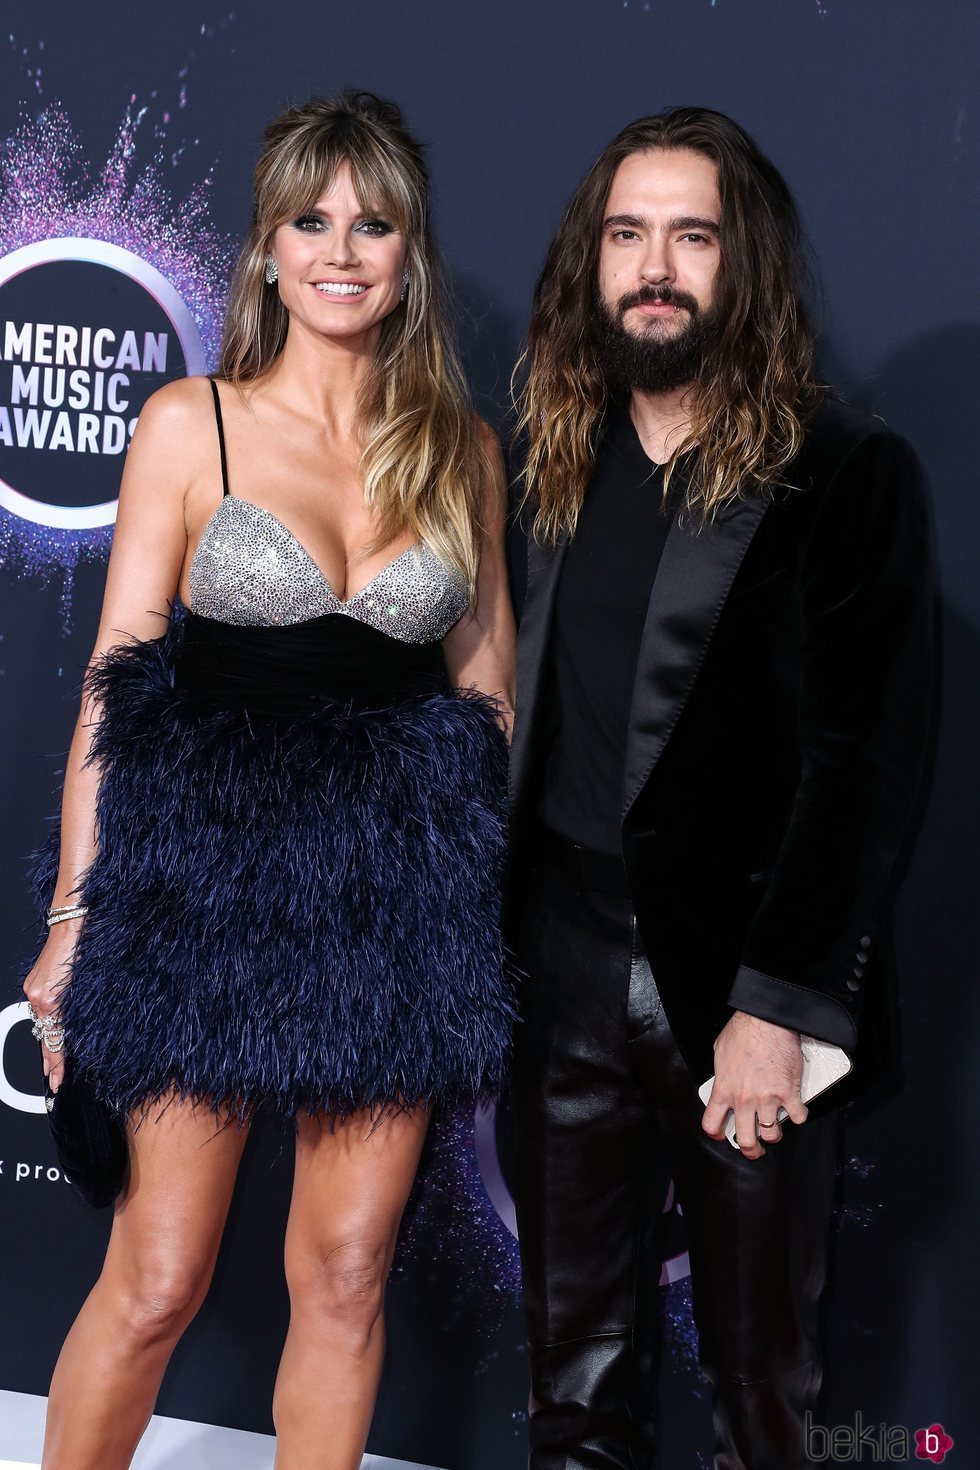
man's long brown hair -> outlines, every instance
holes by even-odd
[[[720,309],[721,328],[689,397],[690,429],[668,464],[667,483],[679,456],[696,444],[698,451],[685,496],[686,511],[700,524],[713,520],[721,508],[748,492],[762,493],[780,482],[783,471],[800,449],[805,422],[821,398],[813,367],[814,333],[807,301],[809,285],[798,214],[787,183],[742,128],[723,114],[701,108],[677,108],[630,123],[605,149],[571,199],[550,248],[537,286],[526,346],[514,376],[519,433],[526,447],[525,478],[527,496],[536,507],[534,534],[545,542],[573,532],[593,468],[600,425],[610,397],[596,351],[594,320],[601,232],[606,202],[618,165],[635,153],[689,148],[716,163],[721,201],[721,256],[714,298]]]

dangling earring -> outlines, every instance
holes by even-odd
[[[407,297],[410,280],[410,272],[406,268],[403,274],[402,287],[400,298],[400,301],[404,301]]]
[[[277,282],[279,274],[278,265],[273,255],[271,253],[266,256],[265,271],[265,280],[267,284],[272,285]]]

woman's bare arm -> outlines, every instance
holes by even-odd
[[[124,471],[101,616],[91,662],[121,642],[158,637],[165,631],[178,586],[187,544],[185,497],[201,465],[207,421],[202,416],[202,383],[190,379],[164,388],[146,403],[129,450]],[[100,772],[88,762],[93,728],[100,714],[93,700],[84,694],[67,761],[62,802],[60,862],[52,906],[63,906],[75,900],[80,882],[95,856],[97,843],[95,815]],[[71,920],[51,926],[44,948],[23,986],[26,995],[41,1016],[57,1011],[59,990],[65,981],[82,920]],[[46,1073],[55,1091],[63,1072],[63,1055],[42,1051]]]
[[[507,490],[503,459],[497,438],[487,426],[481,425],[489,467],[483,497],[485,534],[478,577],[476,605],[472,612],[462,618],[446,637],[443,644],[448,671],[453,684],[461,688],[474,688],[498,700],[505,732],[509,741],[513,724],[515,680],[515,624],[508,584],[505,545]]]

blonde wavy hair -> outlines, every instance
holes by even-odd
[[[573,532],[594,467],[601,422],[611,399],[596,349],[595,298],[604,209],[616,170],[628,156],[659,150],[691,149],[716,163],[721,197],[721,259],[714,292],[723,323],[691,395],[689,432],[673,453],[665,474],[665,497],[679,456],[696,445],[698,451],[685,493],[684,512],[700,525],[712,521],[723,507],[748,493],[765,493],[783,482],[783,473],[801,448],[805,424],[823,395],[813,373],[814,333],[807,304],[809,285],[798,215],[791,193],[778,171],[737,124],[722,114],[701,108],[677,108],[630,123],[604,150],[568,204],[537,284],[526,346],[515,370],[513,385],[518,436],[524,444],[525,500],[534,506],[534,534],[546,543]]]
[[[410,286],[404,299],[382,322],[379,345],[357,415],[365,498],[376,514],[377,532],[365,555],[382,548],[407,529],[457,572],[473,598],[481,543],[481,490],[488,461],[456,351],[450,320],[448,287],[430,226],[428,175],[420,146],[407,130],[398,107],[369,93],[348,91],[335,99],[315,99],[284,112],[269,125],[254,176],[253,217],[232,282],[219,363],[219,375],[239,389],[263,376],[283,351],[289,319],[278,292],[264,282],[265,263],[275,229],[311,210],[343,163],[349,167],[355,191],[364,211],[388,216],[405,235]]]

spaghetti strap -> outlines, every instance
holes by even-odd
[[[222,414],[219,395],[216,383],[213,378],[209,378],[213,396],[220,453],[220,459],[223,489],[223,497],[229,496],[229,491],[226,449]]]

